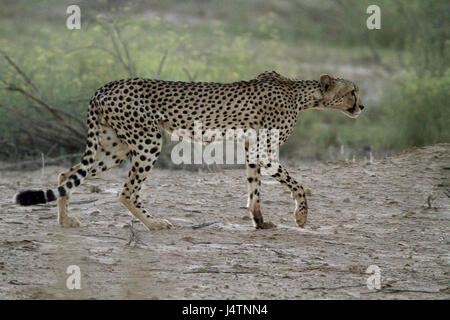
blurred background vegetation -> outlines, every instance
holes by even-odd
[[[449,124],[449,15],[450,3],[445,0],[336,0],[332,1],[298,0],[210,0],[164,0],[119,1],[113,0],[67,1],[45,0],[1,0],[0,23],[0,160],[9,162],[44,157],[50,158],[79,153],[84,149],[84,124],[88,101],[95,89],[112,80],[136,76],[169,80],[229,82],[252,78],[265,70],[275,70],[286,76],[302,79],[317,79],[323,72],[357,82],[366,109],[357,120],[350,119],[335,111],[308,111],[301,113],[294,133],[282,149],[282,157],[301,160],[357,159],[394,153],[410,147],[450,141]],[[66,25],[66,7],[75,3],[81,7],[81,30],[67,30]],[[366,29],[367,7],[376,3],[381,9],[381,30]],[[168,164],[171,149],[166,147],[160,165]]]

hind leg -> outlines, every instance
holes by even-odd
[[[101,128],[100,142],[99,143],[100,145],[96,155],[95,161],[87,177],[90,178],[97,176],[106,171],[121,164],[128,156],[130,151],[127,145],[120,140],[113,129],[103,125]]]
[[[64,227],[79,227],[80,225],[79,220],[74,217],[68,216],[68,206],[69,196],[67,195],[62,197],[58,198],[58,217],[57,219],[59,224]],[[58,177],[58,186],[60,186],[66,182],[70,176],[76,172],[81,166],[81,163],[74,166],[67,171],[62,173]]]
[[[85,179],[91,178],[120,164],[124,160],[126,159],[129,151],[127,145],[120,141],[113,130],[107,126],[102,126],[100,138],[100,147],[96,154],[95,160],[90,171]],[[79,221],[74,217],[70,217],[68,214],[68,209],[69,197],[68,195],[58,198],[58,223],[64,227],[79,227],[80,225]],[[74,174],[81,166],[81,162],[71,168],[67,171],[60,174],[58,178],[58,186],[60,186],[66,182],[72,174]]]
[[[140,192],[142,184],[151,170],[160,153],[162,145],[162,138],[158,129],[156,134],[144,133],[139,134],[142,138],[131,146],[132,152],[131,167],[128,175],[128,179],[124,186],[123,190],[120,195],[120,200],[123,205],[150,230],[163,229],[167,229],[172,227],[172,225],[169,221],[152,217],[144,207],[140,198]]]

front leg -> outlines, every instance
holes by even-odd
[[[261,211],[260,204],[261,177],[261,169],[259,164],[250,163],[249,158],[249,153],[247,148],[246,151],[246,165],[248,188],[248,200],[247,207],[249,211],[256,229],[267,229],[275,227],[274,223],[268,222],[264,222]]]
[[[292,196],[296,203],[294,214],[295,221],[298,226],[303,228],[307,221],[308,209],[305,193],[303,187],[294,179],[289,175],[288,171],[284,168],[278,163],[266,162],[267,163],[262,162],[261,164],[269,171],[272,177],[273,177],[282,184],[288,187],[291,192]]]

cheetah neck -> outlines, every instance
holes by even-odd
[[[323,107],[321,101],[322,93],[319,81],[313,80],[296,80],[294,86],[294,98],[297,104],[299,111],[305,110],[316,107]]]

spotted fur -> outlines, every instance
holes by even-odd
[[[80,163],[59,175],[57,189],[23,191],[16,196],[15,201],[21,205],[30,205],[58,200],[58,219],[60,224],[67,227],[79,227],[79,222],[67,214],[69,194],[84,181],[118,165],[127,158],[131,157],[131,165],[126,182],[120,195],[120,202],[149,229],[171,228],[172,224],[166,220],[153,218],[144,207],[139,193],[142,185],[161,152],[162,142],[162,129],[172,133],[180,130],[194,139],[194,125],[198,120],[202,123],[204,135],[208,129],[218,129],[225,134],[225,129],[242,129],[244,133],[249,129],[279,129],[279,147],[284,143],[292,132],[299,112],[303,110],[317,108],[333,108],[341,111],[350,117],[356,117],[363,108],[358,97],[358,89],[352,82],[324,75],[318,80],[295,80],[286,78],[275,72],[264,72],[252,80],[229,83],[177,82],[137,78],[111,82],[98,89],[90,100],[87,118],[88,134],[86,148]],[[262,136],[256,145],[245,142],[248,189],[248,208],[256,228],[271,228],[273,224],[263,221],[260,205],[261,168],[271,169],[271,175],[290,190],[296,203],[294,215],[297,225],[303,227],[306,222],[308,210],[304,189],[283,167],[268,156],[258,155],[254,160],[248,156],[257,151],[260,142],[266,139],[270,145],[270,137]]]

